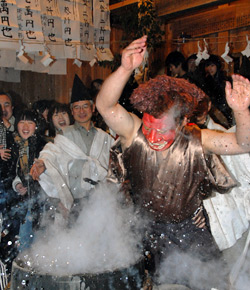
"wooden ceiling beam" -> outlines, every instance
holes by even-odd
[[[194,0],[196,1],[184,0],[179,1],[173,0],[166,1],[164,0],[155,0],[157,12],[158,12],[158,16],[168,18],[174,18],[179,16],[183,16],[183,14],[189,14],[193,12],[196,12],[205,8],[208,8],[221,5],[224,4],[229,4],[237,0]]]
[[[109,6],[110,11],[124,7],[135,3],[138,3],[139,0],[125,0],[118,3],[114,4],[113,4]]]

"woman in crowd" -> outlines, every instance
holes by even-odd
[[[12,168],[15,169],[15,177],[12,183],[13,190],[17,192],[18,200],[18,211],[21,224],[20,229],[20,238],[21,250],[24,248],[29,246],[32,240],[33,230],[38,229],[40,220],[41,211],[40,188],[39,183],[34,181],[29,175],[29,171],[40,152],[43,148],[46,142],[39,130],[39,118],[37,113],[32,110],[24,110],[16,119],[15,127],[16,131],[14,135],[13,158],[13,164]]]
[[[204,90],[210,98],[212,103],[227,119],[230,128],[233,124],[233,120],[232,111],[227,104],[225,96],[225,89],[226,81],[230,81],[231,79],[227,77],[225,73],[222,69],[222,63],[219,56],[211,54],[209,58],[204,62]]]
[[[36,111],[41,119],[39,122],[40,122],[40,129],[42,135],[48,136],[48,125],[49,127],[48,120],[48,113],[50,108],[55,102],[54,100],[40,99],[42,100],[35,101],[32,105],[32,109]]]
[[[8,197],[6,202],[8,210],[8,219],[6,219],[7,228],[9,224],[13,224],[11,232],[7,236],[6,245],[7,249],[9,245],[8,241],[12,241],[10,248],[3,256],[8,266],[9,271],[12,262],[20,250],[22,250],[30,246],[33,238],[33,231],[39,228],[40,217],[42,211],[40,191],[40,186],[38,182],[29,177],[29,171],[35,160],[46,143],[39,130],[39,117],[36,111],[26,109],[16,117],[15,126],[15,132],[13,135],[14,140],[12,140],[13,144],[11,150],[11,157],[5,164],[5,170],[1,173],[5,173],[6,176],[2,176],[5,188],[8,193]],[[18,247],[17,237],[18,233],[20,246]]]
[[[39,121],[40,119],[36,111],[25,109],[16,117],[15,124],[15,132],[11,135],[7,136],[7,143],[11,145],[11,158],[3,162],[1,176],[4,188],[7,194],[6,199],[6,203],[5,218],[3,222],[2,238],[0,250],[0,257],[7,267],[8,274],[10,274],[12,263],[19,251],[29,246],[32,241],[33,235],[33,230],[39,228],[39,220],[42,208],[40,202],[40,187],[38,182],[29,177],[29,171],[35,159],[46,143],[40,132]]]
[[[49,110],[48,114],[49,132],[49,136],[51,137],[55,137],[57,133],[60,133],[64,127],[68,126],[73,124],[73,117],[70,110],[69,105],[55,102],[53,105]]]

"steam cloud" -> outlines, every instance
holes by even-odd
[[[217,261],[203,262],[195,258],[194,256],[182,253],[176,252],[164,260],[162,263],[158,273],[158,282],[163,285],[174,284],[178,281],[178,285],[188,285],[188,289],[197,290],[203,289],[204,290],[208,290],[212,289],[219,290],[245,290],[249,289],[250,281],[250,251],[248,251],[248,255],[243,266],[239,273],[239,274],[233,286],[229,280],[229,273],[231,269],[228,264],[227,266],[223,261],[219,262]]]
[[[52,273],[56,275],[69,275],[85,273],[96,273],[124,268],[134,264],[141,258],[141,238],[140,229],[144,222],[140,219],[132,205],[125,205],[121,194],[114,185],[101,184],[91,195],[89,199],[84,205],[83,209],[74,227],[70,229],[60,229],[54,225],[48,228],[45,233],[41,234],[28,252],[24,252],[20,258],[25,262],[27,266],[39,271],[41,274]]]

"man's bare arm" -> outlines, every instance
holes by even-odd
[[[222,133],[211,130],[202,130],[202,143],[204,147],[205,151],[223,155],[237,154],[241,153],[250,152],[250,113],[249,109],[250,103],[250,84],[249,80],[239,75],[233,75],[233,89],[228,81],[226,87],[226,95],[227,101],[229,105],[233,110],[236,122],[236,133]]]
[[[146,41],[147,37],[145,36],[132,42],[129,46],[124,49],[122,53],[122,57],[121,66],[105,80],[97,97],[96,104],[97,108],[99,112],[102,116],[109,127],[118,134],[122,138],[125,144],[134,133],[140,125],[140,119],[134,115],[126,111],[122,106],[117,103],[125,86],[134,69],[140,66],[143,60],[146,49]]]

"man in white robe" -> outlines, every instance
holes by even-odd
[[[41,152],[39,158],[34,164],[30,173],[34,179],[38,180],[47,195],[52,198],[58,201],[58,208],[66,219],[71,211],[78,214],[82,203],[88,197],[92,190],[98,182],[104,180],[107,174],[109,162],[109,152],[114,140],[111,136],[102,130],[94,126],[91,120],[95,107],[94,103],[88,90],[76,74],[74,81],[71,100],[71,108],[75,123],[63,130],[62,135],[57,135],[54,140],[54,143],[48,143]]]

